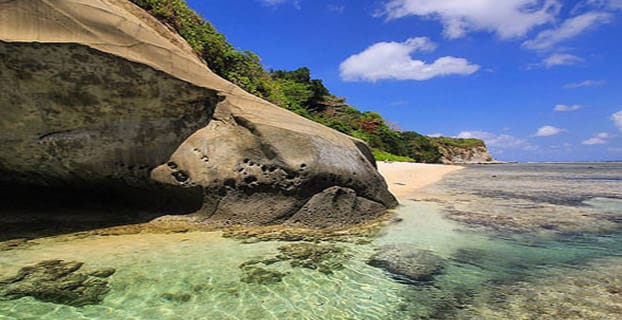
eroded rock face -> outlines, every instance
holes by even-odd
[[[211,72],[182,39],[142,10],[123,0],[99,0],[47,1],[23,0],[0,3],[0,57],[0,75],[8,93],[0,96],[0,164],[1,182],[49,186],[73,185],[78,187],[122,189],[128,186],[156,190],[147,201],[156,201],[170,194],[198,194],[204,203],[196,216],[211,222],[224,225],[231,224],[265,225],[282,223],[313,228],[339,227],[375,218],[397,203],[376,169],[373,156],[365,143],[303,118],[249,94]]]
[[[186,137],[207,124],[218,100],[216,91],[190,84],[145,65],[136,63],[77,44],[6,43],[0,41],[0,80],[3,84],[3,93],[0,98],[0,183],[45,186],[56,188],[83,188],[140,189],[155,188],[155,184],[149,178],[150,171],[165,160]]]
[[[477,146],[469,148],[445,145],[439,145],[439,149],[442,155],[441,162],[444,164],[477,164],[490,163],[495,162],[485,146]]]
[[[211,222],[222,224],[247,224],[256,225],[282,223],[298,226],[317,228],[341,227],[376,218],[395,203],[395,199],[387,190],[383,179],[377,172],[372,159],[366,157],[367,146],[361,142],[296,116],[282,109],[258,109],[264,107],[247,101],[238,106],[226,100],[219,104],[212,120],[207,127],[198,131],[182,144],[167,163],[155,169],[152,173],[154,180],[182,187],[201,186],[205,191],[204,207],[197,214]],[[273,120],[282,117],[282,124]],[[309,132],[309,125],[314,125],[313,131]]]

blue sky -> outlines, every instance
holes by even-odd
[[[268,68],[292,70],[305,65],[336,95],[346,97],[349,103],[364,111],[376,111],[403,130],[413,130],[424,134],[483,138],[496,159],[510,161],[571,161],[622,160],[622,0],[590,0],[572,1],[550,0],[300,0],[189,0],[188,4],[216,26],[237,48],[256,52]]]

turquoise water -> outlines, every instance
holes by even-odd
[[[521,189],[519,195],[510,196],[515,190],[510,182],[502,183],[504,169],[474,167],[452,174],[446,181],[423,192],[420,197],[428,201],[406,201],[394,212],[401,221],[384,228],[381,233],[368,241],[305,243],[314,248],[331,248],[331,253],[317,265],[310,266],[293,259],[277,259],[292,242],[273,241],[250,243],[224,238],[220,233],[150,234],[115,236],[97,236],[67,241],[54,238],[39,239],[36,246],[3,252],[0,256],[0,279],[15,274],[21,267],[49,259],[84,261],[84,271],[112,267],[118,271],[108,279],[111,291],[100,304],[75,307],[39,301],[30,297],[0,302],[0,319],[502,319],[510,317],[514,319],[617,319],[622,317],[622,266],[622,233],[616,226],[622,212],[622,200],[616,199],[616,191],[601,186],[591,192],[584,191],[570,201],[551,203],[549,194],[538,198],[543,188],[535,174],[530,183],[537,185],[537,192]],[[378,247],[391,244],[402,244],[431,251],[444,259],[445,269],[430,282],[406,283],[398,281],[389,273],[366,263]],[[573,227],[571,231],[545,226],[541,228],[496,227],[473,220],[453,221],[450,212],[466,208],[473,213],[502,215],[513,206],[507,204],[513,200],[520,205],[514,214],[526,216],[519,222],[532,223],[531,210],[525,210],[525,201],[529,201],[535,216],[542,210],[554,210],[559,216],[571,209],[598,221],[608,221],[595,233],[592,222],[588,232]],[[243,267],[245,263],[279,274],[281,278],[263,282],[247,281],[250,269]],[[481,179],[496,175],[492,187],[505,196],[497,198],[483,187],[473,188],[471,179]],[[511,180],[522,171],[531,173],[531,167],[513,168]],[[600,171],[592,168],[600,178],[612,170],[608,167]],[[455,201],[469,205],[456,208]],[[490,209],[498,200],[500,209]],[[570,170],[574,175],[581,170]]]

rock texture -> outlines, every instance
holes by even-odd
[[[379,248],[377,253],[372,256],[368,262],[369,265],[383,269],[390,273],[400,281],[411,282],[431,281],[435,275],[441,272],[444,268],[444,260],[430,251],[413,248],[412,245],[401,244],[399,245],[388,245]]]
[[[108,283],[105,279],[115,273],[115,269],[104,269],[95,271],[89,274],[77,272],[84,264],[80,262],[65,262],[61,260],[47,260],[34,265],[21,268],[16,276],[0,281],[0,299],[12,300],[30,296],[42,301],[75,306],[82,306],[100,303],[110,290]]]
[[[397,203],[378,173],[369,148],[362,142],[303,118],[251,95],[212,73],[181,37],[127,0],[20,0],[0,2],[0,57],[0,77],[8,92],[0,97],[0,177],[0,183],[46,186],[51,188],[66,187],[120,190],[130,189],[156,203],[175,194],[172,201],[184,209],[185,194],[199,199],[202,204],[195,216],[217,224],[243,224],[260,225],[281,223],[314,228],[339,227],[375,218]]]
[[[478,146],[467,148],[448,145],[439,144],[438,147],[442,155],[441,162],[444,164],[476,164],[493,163],[495,162],[490,154],[487,149],[485,145]]]

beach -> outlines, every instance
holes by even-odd
[[[455,165],[423,164],[419,163],[395,162],[378,162],[378,170],[385,178],[390,190],[399,200],[403,200],[410,196],[412,196],[422,189],[440,181],[448,174],[465,168],[464,167]]]

